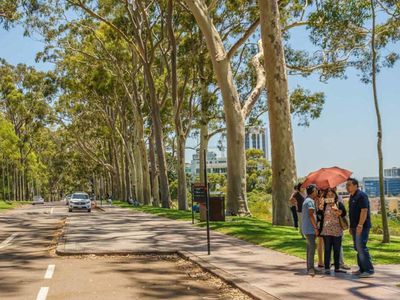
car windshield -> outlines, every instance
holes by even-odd
[[[89,199],[89,196],[86,194],[74,194],[73,196],[72,194],[72,199]]]

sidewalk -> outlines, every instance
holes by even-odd
[[[194,226],[189,222],[176,221],[151,215],[118,208],[105,208],[105,213],[96,213],[86,217],[75,215],[68,218],[64,239],[57,249],[59,253],[110,253],[172,252],[185,251],[190,252],[189,256],[193,255],[195,260],[200,260],[210,265],[214,269],[239,279],[249,288],[253,288],[267,299],[324,299],[333,296],[335,300],[344,299],[400,299],[400,289],[395,286],[400,283],[400,266],[377,266],[375,278],[360,280],[349,275],[336,276],[318,275],[312,278],[306,274],[304,260],[248,243],[235,238],[215,232],[211,232],[211,256],[207,256],[206,237],[205,229]]]

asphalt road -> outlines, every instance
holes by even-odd
[[[248,299],[244,294],[239,293],[186,262],[173,257],[142,256],[138,257],[101,257],[93,256],[71,257],[58,257],[54,253],[57,237],[60,233],[66,218],[71,215],[64,203],[59,202],[44,205],[28,206],[5,213],[0,214],[0,300],[19,299],[23,300],[68,299],[86,300],[97,299],[215,299]],[[100,217],[107,217],[105,213],[94,209],[90,215],[86,212],[72,212],[73,216],[93,220],[91,226],[96,226],[95,222]]]

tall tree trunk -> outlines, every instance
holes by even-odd
[[[177,142],[177,162],[178,184],[178,206],[179,210],[187,210],[187,196],[186,185],[185,162],[185,141],[186,139],[183,132],[180,107],[181,107],[178,99],[177,92],[178,85],[177,80],[177,50],[176,39],[174,34],[173,19],[173,0],[168,0],[167,25],[168,36],[170,41],[171,48],[170,52],[171,62],[171,94],[172,100],[174,107],[174,115],[175,130]]]
[[[136,145],[134,145],[134,151],[137,149],[140,155],[136,161],[136,171],[141,177],[141,192],[139,193],[142,197],[144,205],[149,205],[151,202],[151,190],[149,168],[149,163],[146,146],[145,144],[144,129],[143,117],[141,113],[140,107],[133,97],[130,97],[131,102],[132,106],[135,123],[135,137],[137,141]],[[136,92],[134,96],[138,97]],[[131,181],[135,182],[134,180]]]
[[[186,175],[185,168],[185,148],[186,140],[183,136],[177,138],[177,158],[178,192],[178,206],[179,210],[186,210],[188,209],[187,198]]]
[[[163,208],[169,208],[170,196],[169,185],[167,173],[167,167],[164,148],[163,135],[159,104],[156,98],[155,86],[153,77],[151,73],[150,67],[148,64],[144,64],[144,68],[146,80],[148,86],[150,97],[151,107],[152,123],[154,131],[154,135],[156,150],[158,161],[158,165],[160,185],[160,191],[161,203]]]
[[[21,167],[21,171],[19,173],[19,196],[20,194],[19,200],[22,201],[24,200],[24,196],[23,189],[24,189],[23,182],[23,167]]]
[[[246,169],[245,146],[245,122],[244,117],[235,110],[233,110],[232,113],[228,113],[226,118],[227,130],[227,179],[229,183],[228,185],[227,200],[227,211],[234,215],[238,214],[240,215],[248,213],[246,194]]]
[[[7,159],[6,163],[7,177],[7,186],[8,198],[7,198],[9,202],[11,199],[11,195],[10,180],[11,174],[9,168],[9,163]]]
[[[125,152],[125,184],[127,192],[127,200],[131,198],[132,198],[133,194],[132,193],[132,185],[129,165],[130,167],[130,161],[129,154],[126,150]]]
[[[149,167],[148,163],[149,163],[146,146],[143,139],[143,134],[142,136],[138,141],[138,146],[140,155],[141,165],[142,169],[138,171],[140,171],[142,175],[143,193],[143,201],[145,205],[150,205],[151,203],[151,189],[150,180]]]
[[[100,173],[100,191],[99,200],[100,200],[104,199],[107,191],[106,188],[105,178],[103,173]]]
[[[20,191],[20,173],[18,168],[17,166],[16,173],[16,200],[19,201],[21,200]]]
[[[26,163],[24,159],[24,165],[22,171],[22,186],[23,200],[29,200],[28,188],[27,184],[26,167]]]
[[[107,184],[109,188],[108,191],[110,192],[108,193],[111,198],[112,196],[112,199],[115,199],[115,184],[113,179],[115,175],[114,176],[114,172],[108,172],[107,175]]]
[[[211,18],[207,12],[207,7],[203,1],[199,0],[185,0],[188,6],[195,18],[205,38],[212,62],[217,81],[221,91],[224,104],[224,109],[227,128],[227,178],[228,182],[227,195],[227,210],[229,214],[236,215],[244,215],[249,213],[246,195],[246,170],[245,147],[244,139],[245,135],[245,118],[242,110],[240,98],[236,88],[234,84],[230,61],[224,48],[222,40],[213,23]]]
[[[136,177],[135,184],[135,191],[137,199],[139,199],[140,203],[144,204],[143,195],[143,187],[142,189],[143,182],[142,169],[143,169],[142,165],[143,163],[138,145],[135,145],[134,148],[133,152],[135,159],[135,173]]]
[[[153,206],[158,207],[160,206],[159,188],[158,179],[158,170],[157,166],[155,150],[154,145],[154,130],[152,129],[151,135],[149,143],[150,160],[151,164],[151,187],[153,199]]]
[[[123,201],[127,201],[129,197],[128,194],[128,188],[126,180],[126,172],[125,174],[126,168],[125,166],[128,162],[124,159],[126,158],[125,155],[124,147],[121,146],[120,151],[120,161],[121,169],[120,173],[121,191],[121,196]]]
[[[15,200],[13,201],[18,200],[18,196],[17,191],[18,191],[17,186],[17,169],[16,165],[14,165],[12,166],[13,170],[12,183],[13,181],[12,187],[13,193],[12,191],[13,197],[12,199]]]
[[[6,194],[5,177],[5,168],[4,157],[3,155],[2,165],[2,169],[1,167],[2,173],[2,200],[5,201],[6,199]]]
[[[93,195],[94,199],[97,199],[98,190],[99,190],[98,188],[98,184],[97,177],[95,173],[96,172],[92,172],[92,176],[93,188],[92,186],[93,191]]]
[[[377,135],[378,139],[377,142],[377,146],[379,166],[379,177],[380,195],[381,213],[382,217],[383,237],[382,243],[390,243],[390,236],[386,209],[385,196],[383,162],[382,139],[382,124],[377,91],[377,84],[376,80],[377,72],[377,58],[375,42],[376,34],[376,21],[375,0],[371,0],[372,26],[371,53],[372,51],[372,81],[374,104],[376,113],[378,130]]]
[[[114,139],[112,139],[112,147],[113,159],[114,163],[115,173],[113,173],[113,177],[115,192],[115,200],[122,200],[122,191],[121,174],[120,163],[118,159],[118,152],[117,146]]]
[[[264,53],[264,60],[266,75],[268,98],[268,108],[272,150],[272,187],[273,209],[273,225],[290,225],[290,212],[287,203],[296,180],[295,152],[293,143],[289,96],[288,89],[288,83],[280,23],[278,0],[259,0],[261,31]]]

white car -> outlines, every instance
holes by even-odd
[[[69,212],[71,212],[74,210],[72,209],[86,210],[89,212],[91,212],[91,201],[89,195],[86,193],[81,192],[77,192],[72,194],[70,199],[68,202]]]
[[[33,198],[32,205],[40,204],[44,204],[44,200],[43,197],[39,196],[34,196]]]

